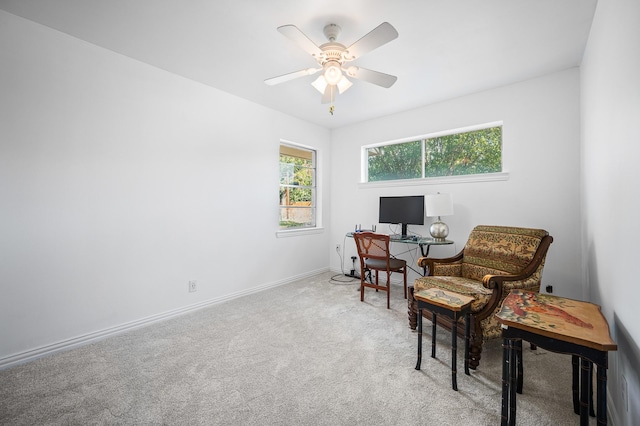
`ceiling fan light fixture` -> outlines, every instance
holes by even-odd
[[[325,64],[325,68],[323,74],[327,84],[332,85],[337,85],[343,77],[343,75],[340,64],[334,61],[330,61]]]
[[[327,83],[323,75],[320,75],[318,78],[311,83],[313,87],[317,89],[323,95],[327,86]]]
[[[343,74],[342,77],[338,83],[337,83],[339,94],[343,93],[352,86],[353,83],[347,79]]]
[[[341,30],[338,25],[332,24],[325,26],[324,33],[329,42],[318,46],[295,26],[290,24],[281,26],[277,28],[279,32],[297,44],[317,61],[321,68],[309,68],[265,80],[266,85],[274,85],[319,72],[322,74],[312,82],[312,86],[322,94],[322,104],[331,102],[330,113],[334,112],[333,102],[336,94],[342,94],[354,84],[348,78],[366,81],[384,88],[389,88],[396,82],[397,77],[379,72],[355,66],[345,66],[345,64],[393,40],[398,37],[398,33],[392,25],[387,22],[384,22],[348,47],[336,41]]]

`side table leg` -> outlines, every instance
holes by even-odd
[[[436,357],[436,331],[437,319],[437,315],[436,313],[432,311],[432,350],[431,357],[434,358]]]
[[[523,383],[523,342],[521,339],[516,341],[516,358],[517,360],[516,364],[517,368],[517,385],[516,392],[522,395]]]
[[[510,338],[509,343],[509,426],[515,426],[516,422],[516,363],[516,344],[514,340]]]
[[[599,365],[597,367],[597,425],[607,425],[607,410],[606,391],[607,375],[606,368]]]
[[[579,363],[580,358],[576,355],[572,355],[572,385],[573,405],[575,414],[580,414],[579,386]]]
[[[502,375],[502,385],[501,418],[501,426],[505,426],[508,424],[509,406],[509,387],[508,366],[509,354],[508,343],[508,339],[504,338],[502,344],[503,352]]]
[[[469,313],[465,313],[465,334],[464,365],[466,375],[470,375],[469,368],[469,355],[470,333],[470,317]]]
[[[589,420],[589,406],[591,382],[592,366],[592,362],[585,358],[581,358],[580,394],[580,425],[588,426]]]
[[[457,318],[455,311],[452,320],[453,320],[452,327],[452,362],[451,360],[452,366],[452,386],[453,390],[458,391],[457,384]]]
[[[419,308],[418,311],[418,320],[417,318],[418,324],[418,352],[417,363],[415,368],[416,370],[420,370],[421,366],[422,348],[422,309]]]

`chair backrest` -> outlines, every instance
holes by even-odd
[[[353,234],[356,245],[358,254],[361,259],[372,259],[389,260],[389,252],[390,236],[383,234],[378,234],[370,232],[357,232]]]
[[[461,267],[461,275],[466,278],[482,281],[483,277],[488,274],[496,275],[520,273],[533,259],[543,238],[549,235],[547,231],[540,229],[513,227],[480,225],[474,228],[469,237],[464,249],[464,255]]]

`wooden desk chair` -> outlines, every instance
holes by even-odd
[[[364,291],[365,287],[373,288],[387,292],[387,308],[390,309],[390,282],[391,272],[401,272],[404,276],[404,297],[407,298],[407,266],[405,260],[391,258],[389,250],[390,236],[382,234],[377,234],[370,232],[356,232],[354,236],[359,257],[360,257],[361,297],[361,301],[364,301]],[[380,271],[385,271],[387,275],[386,285],[379,285],[378,275]],[[365,278],[367,271],[375,270],[375,282],[367,282]]]

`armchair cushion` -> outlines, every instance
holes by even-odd
[[[471,312],[479,312],[489,301],[493,293],[491,289],[486,288],[477,281],[468,278],[452,276],[432,276],[419,278],[414,283],[414,288],[416,292],[428,288],[436,287],[475,298],[471,306]]]

